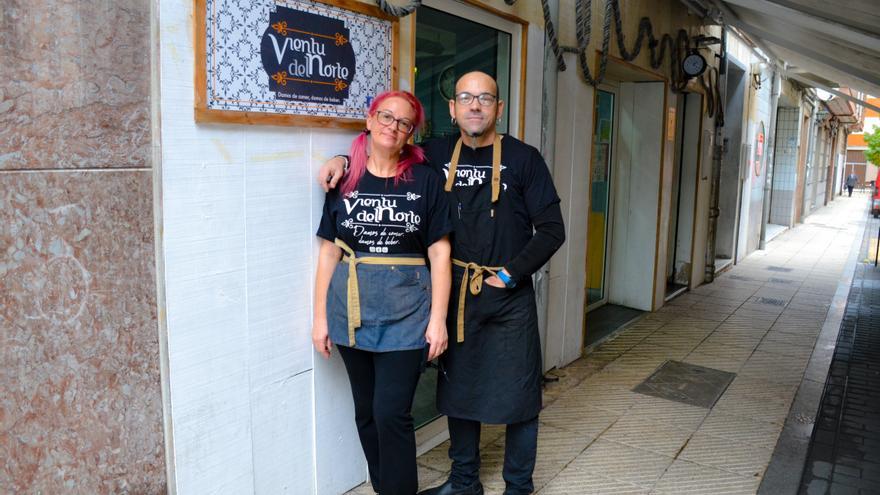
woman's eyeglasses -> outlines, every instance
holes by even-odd
[[[403,118],[395,118],[393,114],[386,110],[376,110],[376,117],[379,123],[384,126],[390,126],[391,124],[396,122],[396,129],[408,134],[413,131],[414,125],[410,120]]]

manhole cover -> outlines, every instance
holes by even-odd
[[[761,304],[771,305],[780,307],[785,306],[786,302],[784,300],[764,297],[758,297],[757,302]]]
[[[737,374],[676,361],[668,360],[644,381],[633,389],[634,392],[705,408],[711,408],[733,380]]]
[[[768,271],[781,272],[789,272],[794,271],[792,270],[794,269],[790,268],[775,266],[769,266],[766,268]]]

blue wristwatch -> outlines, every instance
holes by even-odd
[[[502,270],[497,271],[497,276],[500,278],[507,288],[511,288],[515,287],[516,283],[511,277]]]

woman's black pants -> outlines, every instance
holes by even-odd
[[[423,368],[424,350],[381,352],[371,352],[343,346],[337,346],[349,376],[355,408],[355,418],[360,440],[368,465],[370,478],[373,489],[382,495],[414,495],[418,489],[415,435],[411,410],[417,383]]]

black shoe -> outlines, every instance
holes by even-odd
[[[483,495],[484,492],[482,484],[478,481],[469,486],[463,487],[455,487],[450,479],[441,485],[418,492],[418,495]]]

